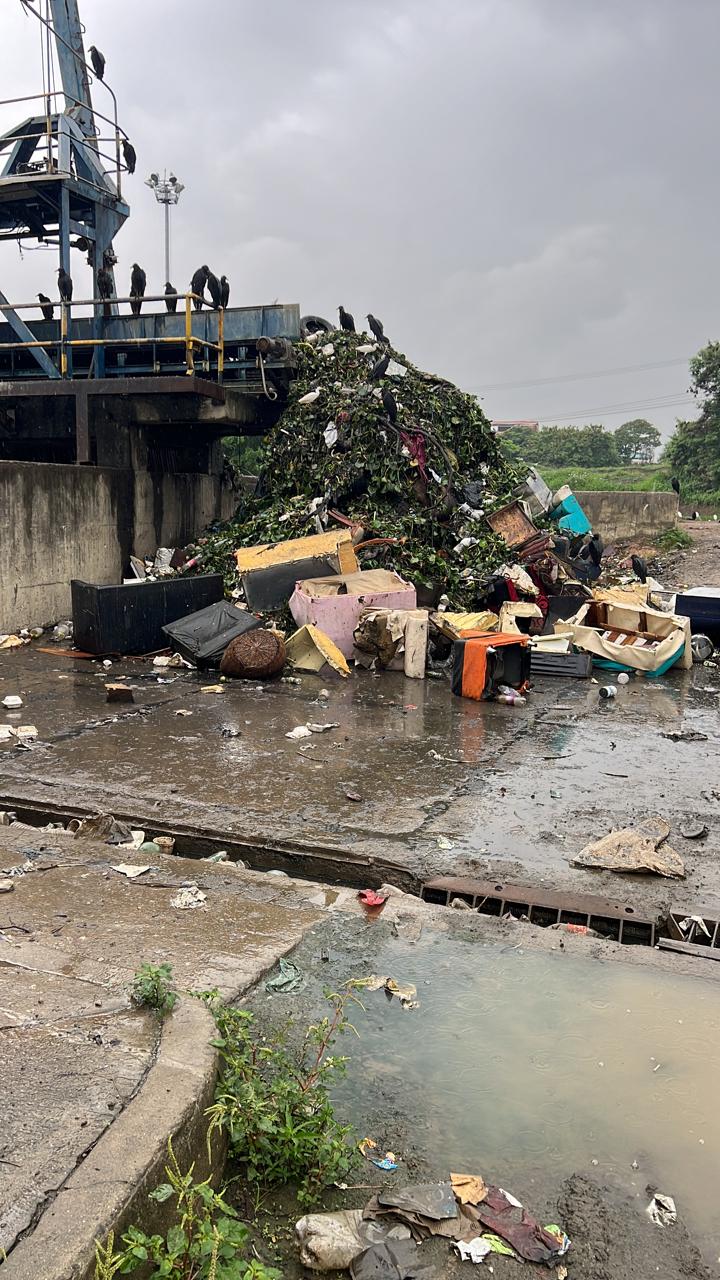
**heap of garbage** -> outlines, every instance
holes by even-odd
[[[479,583],[492,573],[505,554],[503,543],[486,522],[486,516],[506,504],[523,475],[504,454],[478,401],[439,376],[421,371],[402,354],[361,334],[338,332],[315,334],[298,346],[298,369],[287,406],[268,438],[265,464],[255,495],[243,501],[235,518],[204,539],[198,548],[203,571],[222,571],[229,586],[237,585],[236,548],[316,534],[342,521],[363,531],[363,541],[382,539],[363,560],[363,567],[391,567],[429,592],[438,584],[458,608],[476,599]]]

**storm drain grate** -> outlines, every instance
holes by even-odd
[[[560,924],[574,925],[591,930],[602,937],[628,945],[655,946],[658,920],[640,917],[632,906],[617,903],[591,895],[571,895],[518,885],[493,882],[466,877],[437,877],[423,883],[421,896],[426,902],[449,906],[453,899],[461,899],[479,913],[498,917],[511,916],[544,927]]]

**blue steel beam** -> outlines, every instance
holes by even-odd
[[[14,331],[21,342],[32,342],[36,337],[15,311],[6,310],[0,313]],[[59,371],[43,349],[38,347],[29,347],[29,351],[48,378],[56,379],[60,377]],[[8,300],[0,290],[0,305],[8,306]]]

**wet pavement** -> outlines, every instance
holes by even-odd
[[[155,1016],[130,1004],[130,979],[141,963],[170,963],[178,991],[215,988],[231,999],[257,981],[319,918],[326,896],[307,884],[296,891],[288,881],[162,855],[142,859],[131,852],[65,833],[43,832],[16,823],[0,829],[0,875],[12,872],[13,890],[0,894],[0,1069],[3,1092],[3,1123],[0,1135],[0,1250],[9,1251],[142,1085],[156,1054],[160,1026]],[[173,907],[171,899],[190,878],[207,894],[205,906],[188,911]],[[151,871],[131,881],[110,868],[121,862],[152,863]]]
[[[399,675],[303,676],[300,684],[227,682],[220,695],[202,691],[217,675],[154,670],[150,662],[125,660],[106,670],[99,663],[40,652],[34,647],[0,656],[0,694],[20,692],[25,705],[0,721],[37,724],[39,741],[31,752],[0,745],[0,806],[32,809],[49,815],[111,811],[149,829],[175,833],[183,853],[206,852],[205,837],[260,867],[283,867],[315,878],[358,884],[392,880],[414,890],[429,875],[469,873],[573,892],[591,892],[656,910],[672,902],[720,908],[720,721],[720,669],[702,666],[655,680],[632,679],[610,703],[600,701],[597,684],[580,680],[541,679],[525,708],[453,699],[446,681],[410,681]],[[658,812],[672,823],[670,842],[686,860],[685,882],[580,870],[568,862],[589,840]],[[106,703],[104,683],[127,675],[135,687],[134,705]],[[338,725],[301,742],[286,739],[286,732],[308,721]],[[699,819],[709,826],[707,838],[690,842],[679,834],[683,824]],[[662,735],[680,727],[707,733],[707,741],[672,742]]]

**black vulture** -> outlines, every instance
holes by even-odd
[[[165,303],[168,313],[175,313],[177,309],[177,297],[169,297],[166,295],[175,295],[177,291],[173,285],[167,281],[164,290],[166,297]]]
[[[134,316],[139,316],[141,311],[142,299],[144,295],[146,286],[146,272],[135,262],[132,268],[130,289],[131,303],[131,311]]]
[[[387,344],[389,339],[385,338],[383,324],[371,314],[367,314],[367,318],[370,330],[379,343]]]
[[[338,308],[340,322],[342,330],[349,332],[355,332],[355,324],[353,316],[343,308],[342,303]]]
[[[73,284],[71,276],[61,267],[58,268],[58,288],[61,300],[64,302],[71,302],[73,293]]]
[[[97,287],[99,295],[104,301],[103,313],[106,318],[111,315],[111,309],[107,300],[113,296],[113,278],[110,272],[102,267],[97,274]]]
[[[135,171],[137,158],[135,149],[127,139],[123,138],[121,143],[122,147],[123,155],[126,167],[129,174],[133,174]]]
[[[679,479],[675,475],[671,479],[671,487],[679,498],[681,492]]]
[[[370,380],[379,380],[385,375],[390,361],[389,355],[385,355],[376,361],[373,366],[370,375]]]
[[[50,298],[42,293],[38,293],[37,296],[41,304],[41,309],[44,319],[48,321],[52,321],[54,317],[54,309]]]
[[[191,278],[191,292],[199,296],[194,301],[195,309],[199,311],[202,307],[204,290],[206,284],[210,273],[208,265],[204,265],[197,269]]]
[[[94,71],[98,79],[102,81],[104,77],[105,63],[106,61],[104,56],[93,44],[89,49],[90,60]]]
[[[220,282],[213,272],[208,272],[207,281],[207,285],[212,301],[213,307],[218,308],[221,304],[221,296],[222,292]]]
[[[385,389],[382,394],[382,401],[391,424],[395,425],[397,421],[398,413],[397,403],[391,391]]]
[[[645,584],[647,580],[647,565],[644,559],[637,555],[633,554],[631,557],[631,564],[634,573],[641,583]]]
[[[596,566],[600,566],[604,549],[604,542],[600,534],[594,532],[587,546],[587,551],[588,557]]]
[[[227,308],[229,301],[230,286],[226,276],[222,275],[220,279],[221,293],[221,305],[223,308]]]

